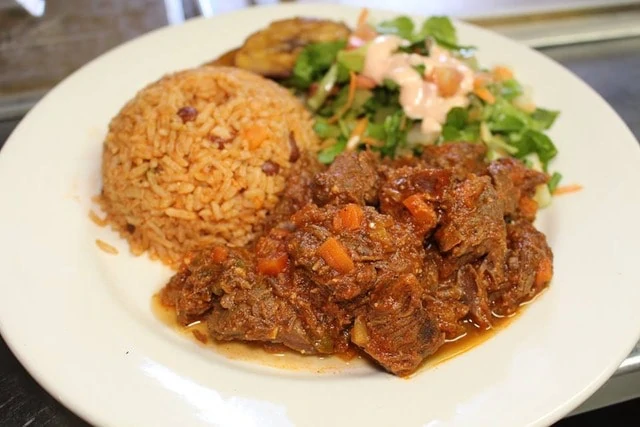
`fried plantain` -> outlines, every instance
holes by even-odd
[[[304,18],[299,17],[272,22],[268,27],[249,36],[242,47],[235,51],[228,52],[215,61],[229,61],[232,55],[235,66],[272,78],[284,78],[290,76],[298,56],[304,47],[309,43],[345,40],[349,37],[350,29],[342,22]]]
[[[227,66],[235,66],[235,58],[236,54],[239,50],[239,47],[234,49],[226,52],[214,60],[207,63],[204,65]]]

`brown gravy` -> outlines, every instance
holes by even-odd
[[[365,356],[357,352],[347,355],[333,355],[327,356],[305,355],[289,350],[283,346],[268,346],[237,341],[223,342],[214,341],[208,335],[206,322],[195,322],[187,327],[178,324],[174,310],[162,304],[159,295],[155,294],[152,299],[151,309],[154,314],[160,321],[172,329],[188,337],[203,346],[210,347],[218,353],[230,359],[247,361],[277,368],[299,371],[310,371],[318,373],[333,373],[347,369],[366,366],[380,369]],[[483,331],[468,323],[466,334],[453,341],[447,342],[434,354],[427,359],[418,371],[433,367],[467,351],[485,341],[510,324],[511,320],[525,308],[521,307],[516,315],[502,318],[494,318],[494,324],[491,330]]]

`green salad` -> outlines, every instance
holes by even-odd
[[[283,83],[302,98],[315,117],[315,130],[324,143],[318,159],[328,165],[343,151],[368,148],[390,157],[420,153],[425,145],[456,141],[473,142],[486,145],[488,160],[511,156],[522,160],[530,167],[550,174],[551,178],[545,191],[537,198],[541,206],[547,205],[562,176],[558,172],[549,173],[549,163],[557,154],[556,146],[546,133],[558,116],[559,112],[535,106],[531,98],[530,90],[524,87],[507,67],[483,68],[475,58],[475,47],[461,44],[451,21],[446,17],[431,17],[418,26],[408,17],[402,16],[374,25],[361,23],[348,40],[308,44],[298,57],[292,75]],[[412,70],[399,73],[397,64],[409,64]],[[416,92],[415,102],[408,104],[406,98]],[[376,57],[382,57],[379,64],[374,62]]]

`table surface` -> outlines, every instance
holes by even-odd
[[[637,138],[640,137],[640,87],[637,83],[640,79],[640,38],[544,49],[544,53],[558,61],[573,71],[587,82],[607,100],[627,123]],[[10,352],[4,341],[0,339],[0,426],[87,426],[85,422],[69,411],[36,383]],[[154,2],[142,0],[115,2],[137,13],[137,18],[114,26],[113,33],[105,35],[102,50],[108,48],[110,43],[115,43],[163,24],[166,17],[149,10]],[[0,42],[0,96],[18,88],[15,82],[24,77],[16,73],[6,72],[7,61],[13,61],[12,71],[29,62],[19,64],[20,58],[12,58],[7,52],[17,46],[8,47],[4,36]],[[30,79],[23,79],[22,89],[45,90],[76,66],[76,59],[47,74],[35,69]],[[19,119],[0,122],[0,149]],[[97,14],[113,10],[105,7],[114,2],[92,1]],[[57,48],[54,43],[42,49],[50,49],[48,55]],[[95,46],[83,53],[86,57],[95,51]],[[633,354],[640,356],[640,346],[636,346]],[[0,13],[0,27],[4,32],[3,17]],[[51,8],[62,2],[49,2]],[[187,14],[196,12],[186,8]],[[65,25],[64,20],[55,25]],[[133,25],[137,30],[128,30]],[[78,3],[83,0],[69,0]],[[67,43],[78,43],[72,40]]]

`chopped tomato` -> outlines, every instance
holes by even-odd
[[[286,269],[288,262],[288,258],[287,254],[281,254],[276,256],[267,258],[262,258],[258,259],[256,269],[259,273],[271,276],[276,276],[281,273]]]
[[[333,220],[333,226],[336,231],[340,231],[344,230],[353,231],[359,229],[364,219],[364,213],[361,207],[355,204],[350,204],[339,210]]]
[[[347,251],[337,239],[330,237],[323,244],[318,247],[317,252],[329,266],[340,273],[345,274],[353,270],[355,266]]]

